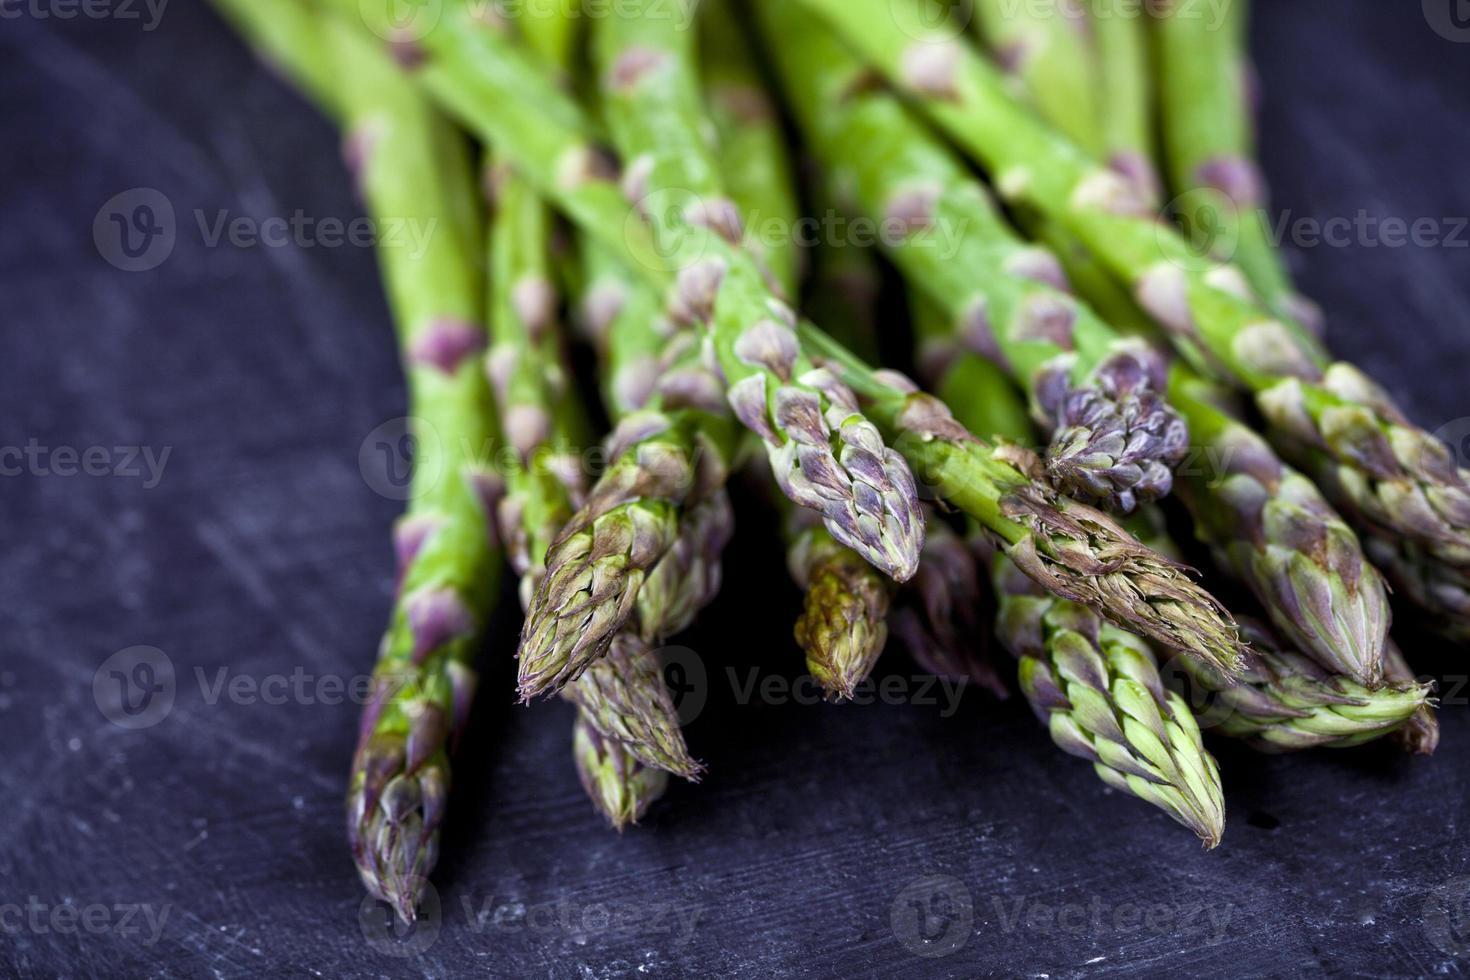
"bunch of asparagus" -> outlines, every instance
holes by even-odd
[[[441,437],[421,442],[412,504],[395,531],[401,583],[350,775],[348,833],[364,884],[410,921],[434,861],[449,788],[449,751],[471,708],[473,666],[504,559],[518,576],[525,615],[517,656],[520,700],[558,693],[574,704],[573,763],[594,805],[619,829],[637,820],[676,777],[698,779],[657,652],[716,598],[735,517],[726,483],[739,472],[766,488],[804,609],[792,632],[812,675],[835,701],[851,697],[895,635],[925,669],[1007,692],[985,640],[991,629],[1015,659],[1019,688],[1062,750],[1089,760],[1106,784],[1153,803],[1214,847],[1225,826],[1221,777],[1204,732],[1275,752],[1393,738],[1423,754],[1438,742],[1431,697],[1390,638],[1389,582],[1454,637],[1470,636],[1470,476],[1360,371],[1324,352],[1319,311],[1295,291],[1260,211],[1265,187],[1253,158],[1241,3],[1218,25],[1182,5],[976,3],[943,22],[923,0],[628,0],[587,19],[576,4],[428,4],[407,21],[355,0],[215,0],[251,44],[342,126],[348,163],[373,216],[430,220],[437,231],[423,254],[379,250],[416,418]],[[875,256],[839,240],[798,248],[804,196],[829,218],[872,220],[913,315],[892,316]],[[1229,607],[1196,582],[1164,529],[1166,508],[1205,545]],[[593,349],[597,377],[579,385],[566,353],[579,342]],[[911,365],[928,388],[880,363],[880,351]],[[611,427],[594,454],[597,418]]]

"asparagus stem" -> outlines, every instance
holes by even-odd
[[[699,9],[700,38],[699,59],[708,114],[716,130],[721,180],[739,210],[746,233],[742,242],[762,263],[785,297],[796,297],[800,275],[800,258],[795,231],[799,210],[786,139],[731,0],[702,0]]]
[[[900,581],[912,575],[924,534],[910,474],[901,457],[886,446],[843,386],[805,360],[794,335],[795,314],[772,286],[756,260],[738,245],[744,235],[738,211],[725,195],[716,165],[701,132],[704,120],[692,71],[691,39],[666,9],[649,12],[645,6],[665,0],[632,0],[598,23],[594,38],[604,101],[614,139],[630,165],[624,183],[626,192],[680,271],[675,303],[690,319],[707,323],[709,340],[728,384],[728,398],[737,418],[762,438],[779,485],[797,504],[819,511],[833,536]]]
[[[1434,721],[1428,698],[1432,687],[1414,681],[1412,675],[1368,689],[1346,674],[1333,674],[1301,654],[1286,650],[1263,624],[1244,616],[1239,619],[1250,646],[1246,656],[1246,670],[1240,682],[1230,683],[1199,664],[1180,659],[1180,668],[1194,684],[1208,693],[1210,702],[1200,709],[1199,723],[1207,730],[1243,740],[1261,752],[1279,753],[1322,747],[1352,747],[1404,729],[1406,725],[1416,724],[1416,732],[1428,731],[1423,726]],[[1401,657],[1390,642],[1395,657]]]
[[[1274,245],[1265,209],[1266,183],[1254,156],[1247,40],[1247,2],[1242,0],[1226,7],[1224,23],[1215,23],[1176,4],[1162,3],[1155,8],[1160,100],[1168,174],[1176,194],[1175,208],[1191,238],[1236,262],[1261,302],[1277,316],[1294,321],[1320,335],[1322,314],[1294,288],[1280,252]]]
[[[625,631],[615,638],[606,656],[565,689],[569,699],[580,707],[587,723],[604,737],[613,740],[644,765],[692,780],[697,779],[702,767],[690,757],[677,721],[677,713],[663,681],[660,661],[650,646],[633,633]]]
[[[500,530],[514,570],[521,576],[520,595],[526,607],[545,573],[544,555],[587,492],[582,463],[575,449],[584,430],[560,360],[557,301],[549,269],[550,216],[532,189],[515,173],[503,165],[491,169],[495,211],[490,238],[490,319],[492,344],[486,364],[499,410],[503,437],[514,454],[505,470],[506,490],[498,509]]]
[[[850,187],[871,218],[889,224],[903,222],[906,234],[880,236],[901,270],[943,306],[959,337],[925,352],[924,362],[944,361],[958,346],[985,351],[997,357],[1030,392],[1038,422],[1053,438],[1047,453],[1048,472],[1062,490],[1081,499],[1124,511],[1169,492],[1172,470],[1188,449],[1186,426],[1161,397],[1164,361],[1141,344],[1123,338],[1066,291],[1066,281],[1054,256],[1016,237],[977,180],[892,95],[862,83],[865,68],[809,13],[792,4],[765,0],[759,5],[800,121],[817,153],[842,185]]]
[[[1314,339],[1289,321],[1271,318],[1255,301],[1239,269],[1193,253],[1188,242],[1156,221],[1151,208],[1123,181],[1038,120],[1008,94],[1002,77],[942,25],[926,24],[917,0],[798,0],[824,17],[855,49],[916,102],[944,131],[992,172],[1004,197],[1034,207],[1068,230],[1135,292],[1142,305],[1167,329],[1174,344],[1202,372],[1224,378],[1251,392],[1272,426],[1275,444],[1311,473],[1336,504],[1364,528],[1380,528],[1421,545],[1427,558],[1458,568],[1470,567],[1470,476],[1437,439],[1408,421],[1385,393],[1357,369],[1343,362],[1331,363]]]
[[[1004,72],[1014,80],[1013,91],[1087,152],[1102,158],[1106,149],[1104,104],[1099,99],[1101,78],[1095,30],[1079,0],[1060,0],[1053,4],[1016,3],[1011,0],[976,0],[974,23]]]
[[[1057,493],[1038,479],[1040,463],[1030,451],[1015,445],[989,446],[974,437],[938,398],[921,393],[908,379],[890,372],[874,373],[819,330],[803,324],[801,342],[868,400],[868,414],[892,437],[931,492],[972,517],[997,540],[1002,550],[1046,590],[1091,608],[1119,625],[1233,673],[1242,650],[1233,622],[1217,601],[1191,581],[1185,568],[1142,545],[1106,514]]]
[[[345,123],[347,159],[370,213],[380,221],[413,218],[435,229],[420,252],[383,246],[378,253],[408,375],[411,413],[421,431],[438,435],[418,440],[410,508],[394,532],[402,567],[397,601],[374,675],[373,695],[363,714],[348,795],[348,832],[357,866],[365,885],[411,923],[426,880],[435,863],[449,785],[448,750],[465,722],[476,681],[470,664],[495,597],[500,555],[488,509],[496,482],[475,456],[495,435],[493,402],[474,353],[485,346],[477,250],[466,247],[464,201],[475,192],[466,147],[416,91],[403,86],[393,63],[346,29],[326,22],[312,26],[337,85],[333,101]]]
[[[1158,201],[1161,195],[1161,182],[1155,167],[1154,113],[1155,101],[1150,71],[1149,39],[1145,21],[1147,14],[1142,5],[1130,0],[1094,0],[1091,22],[1098,54],[1100,89],[1099,104],[1105,108],[1102,121],[1107,160],[1110,167],[1130,180],[1145,200]]]

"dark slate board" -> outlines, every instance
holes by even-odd
[[[723,600],[687,642],[707,666],[709,703],[688,731],[710,774],[700,787],[676,786],[643,827],[619,837],[602,828],[574,781],[565,704],[513,708],[508,663],[515,623],[503,622],[485,659],[486,694],[461,756],[438,882],[441,927],[413,957],[368,942],[358,920],[362,895],[342,843],[341,795],[357,712],[353,705],[212,703],[195,675],[351,677],[368,669],[389,602],[388,527],[399,506],[364,485],[357,456],[366,433],[402,413],[404,395],[371,254],[359,248],[206,248],[191,214],[355,216],[330,128],[254,62],[204,5],[173,3],[159,21],[54,16],[74,7],[56,2],[1,24],[1,216],[0,446],[46,448],[45,466],[66,467],[58,447],[106,447],[94,466],[127,470],[124,445],[171,451],[161,478],[40,475],[41,462],[0,481],[4,659],[0,663],[0,962],[14,975],[235,977],[483,974],[596,978],[735,974],[1031,976],[1230,974],[1460,975],[1466,961],[1465,689],[1453,682],[1439,758],[1407,761],[1387,749],[1269,759],[1221,745],[1231,825],[1213,854],[1145,805],[1105,790],[1082,763],[1059,756],[1022,706],[968,693],[950,718],[938,706],[736,704],[725,669],[789,678],[798,672],[788,630],[795,603],[758,528],[738,539]],[[1458,247],[1323,247],[1296,253],[1305,286],[1331,311],[1331,341],[1391,386],[1422,421],[1463,438],[1470,410],[1470,265],[1462,216],[1470,213],[1470,44],[1439,3],[1295,2],[1258,3],[1266,159],[1278,205],[1300,218],[1436,218]],[[159,189],[180,215],[178,247],[153,272],[119,272],[93,246],[93,219],[110,196],[137,186]],[[109,655],[140,643],[165,651],[179,681],[172,713],[145,731],[119,729],[98,712],[92,679]],[[1407,631],[1408,650],[1426,669],[1463,676],[1463,652]],[[891,654],[880,675],[909,674],[904,657]]]

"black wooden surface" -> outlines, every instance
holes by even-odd
[[[205,5],[177,1],[156,22],[142,3],[99,19],[61,1],[8,5],[0,26],[0,298],[0,447],[35,450],[0,482],[0,971],[28,976],[535,976],[832,975],[1037,976],[1228,974],[1460,975],[1468,961],[1466,821],[1464,652],[1405,631],[1411,657],[1450,678],[1439,757],[1408,761],[1386,748],[1270,759],[1218,745],[1230,807],[1225,844],[1208,854],[1158,812],[1103,788],[1085,764],[1059,755],[1022,705],[967,692],[949,717],[940,705],[740,703],[726,671],[787,679],[799,673],[788,630],[795,602],[758,523],[736,540],[725,596],[687,643],[704,666],[708,703],[688,731],[710,774],[701,786],[676,786],[643,826],[620,837],[602,827],[574,780],[567,705],[513,708],[508,661],[515,623],[504,622],[484,660],[485,696],[461,754],[439,875],[437,930],[377,943],[360,925],[362,895],[343,845],[341,799],[358,707],[292,696],[279,705],[211,693],[218,678],[348,678],[367,672],[390,599],[389,524],[400,506],[366,485],[357,456],[370,431],[403,412],[404,394],[371,253],[358,247],[207,247],[194,215],[355,217],[330,128],[253,61]],[[1455,2],[1259,2],[1255,44],[1264,84],[1264,154],[1278,206],[1299,218],[1433,218],[1443,245],[1297,248],[1302,281],[1330,312],[1332,344],[1390,385],[1422,422],[1459,440],[1470,433],[1470,176],[1470,32],[1449,19]],[[106,200],[140,186],[161,191],[178,214],[177,246],[157,269],[129,273],[103,260],[92,227]],[[145,730],[119,728],[98,710],[93,678],[110,655],[139,644],[163,650],[177,680],[172,712]],[[112,476],[67,475],[66,446],[84,452]],[[170,452],[157,481],[124,447]],[[913,671],[896,651],[877,673],[902,679]]]

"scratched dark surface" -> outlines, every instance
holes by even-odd
[[[360,477],[357,450],[373,427],[403,413],[404,392],[371,254],[361,248],[205,248],[191,214],[356,216],[330,128],[250,58],[205,5],[174,3],[151,32],[139,21],[22,17],[0,20],[0,216],[0,446],[107,447],[109,467],[129,469],[119,446],[169,447],[161,478],[41,475],[39,464],[0,480],[0,637],[0,971],[23,976],[547,976],[820,975],[1045,976],[1222,974],[1460,975],[1469,963],[1466,746],[1470,730],[1464,699],[1445,710],[1439,757],[1407,761],[1386,748],[1266,759],[1220,744],[1230,826],[1213,854],[1147,806],[1104,789],[1085,764],[1059,755],[1023,707],[967,692],[950,718],[938,706],[737,704],[724,668],[793,677],[792,597],[758,524],[736,542],[725,596],[687,643],[708,665],[711,695],[688,735],[710,771],[702,786],[675,786],[642,827],[619,837],[599,824],[573,776],[566,704],[513,708],[508,663],[515,622],[503,623],[484,659],[485,695],[456,767],[456,790],[439,872],[440,926],[415,956],[369,942],[358,920],[362,895],[343,845],[341,800],[356,706],[213,702],[203,677],[352,676],[368,671],[390,598],[389,526],[398,508]],[[1265,86],[1265,157],[1278,205],[1301,217],[1433,217],[1449,235],[1470,211],[1470,45],[1440,37],[1415,3],[1278,1],[1258,4],[1256,51]],[[1433,430],[1470,414],[1470,235],[1459,229],[1458,247],[1320,248],[1299,255],[1302,281],[1330,312],[1332,344],[1370,368]],[[106,199],[136,186],[161,190],[180,214],[176,250],[154,271],[122,272],[99,258],[92,221]],[[156,726],[132,732],[109,723],[93,698],[93,675],[112,653],[141,643],[165,651],[178,678],[175,706]],[[1463,675],[1463,652],[1406,631],[1420,669]],[[926,943],[914,933],[912,898],[927,898]],[[896,651],[878,674],[912,672]]]

